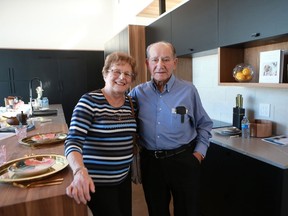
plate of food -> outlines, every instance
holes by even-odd
[[[37,134],[24,138],[19,141],[20,144],[31,146],[43,145],[50,144],[55,144],[61,142],[62,142],[67,138],[67,134],[65,133],[61,133],[55,132],[57,133],[51,132],[53,133],[47,133]]]
[[[45,173],[46,172],[55,164],[55,159],[50,157],[35,157],[37,158],[33,158],[25,159],[21,160],[14,163],[8,167],[8,173],[9,171],[12,175],[16,175],[19,177],[24,177],[33,176]]]
[[[14,182],[29,181],[43,178],[54,174],[62,170],[68,166],[68,162],[65,156],[54,154],[43,154],[39,155],[36,155],[24,157],[9,161],[4,164],[0,166],[0,182]]]

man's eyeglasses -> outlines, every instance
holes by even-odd
[[[124,71],[126,72],[121,71],[118,69],[112,69],[107,71],[112,73],[114,77],[120,77],[121,74],[125,75],[123,76],[127,78],[131,78],[135,75],[134,74],[133,72]]]

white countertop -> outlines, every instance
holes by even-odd
[[[278,167],[282,169],[288,169],[288,147],[283,146],[279,146],[262,141],[261,138],[254,138],[252,137],[248,139],[242,139],[240,135],[240,137],[236,137],[224,136],[216,133],[212,129],[212,137],[210,141],[220,146],[227,148],[256,159],[272,165]]]

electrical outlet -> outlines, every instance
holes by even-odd
[[[265,117],[270,117],[270,104],[259,104],[259,115]]]

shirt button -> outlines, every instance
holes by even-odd
[[[160,122],[157,123],[160,124]]]
[[[160,137],[161,136],[157,136],[158,140]]]

